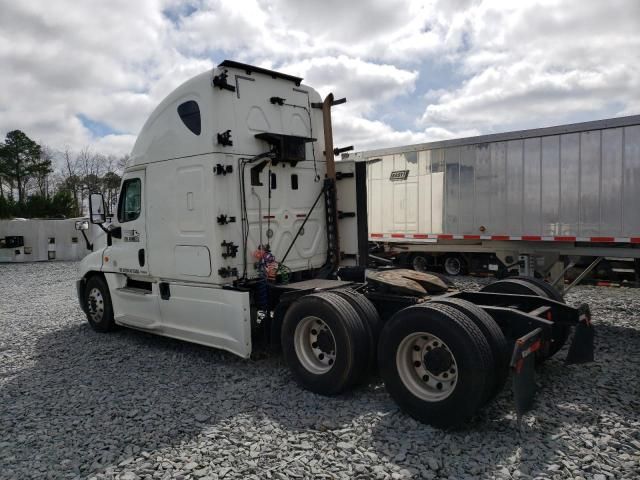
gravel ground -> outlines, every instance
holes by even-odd
[[[563,351],[538,372],[540,386],[534,411],[526,416],[522,431],[518,430],[508,388],[464,429],[447,432],[421,425],[401,413],[378,382],[336,398],[322,398],[295,386],[279,355],[246,361],[216,350],[128,330],[106,335],[92,332],[77,304],[74,288],[76,263],[0,264],[0,478],[197,478],[201,479],[260,478],[580,478],[601,480],[640,477],[640,354],[640,290],[578,287],[569,296],[569,303],[589,302],[597,329],[595,364],[566,367]],[[460,282],[469,286],[479,281],[467,279]]]

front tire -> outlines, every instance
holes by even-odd
[[[108,285],[102,277],[97,275],[91,277],[87,282],[84,295],[85,309],[87,319],[91,327],[96,331],[103,333],[114,331],[117,327],[114,320],[113,310]]]
[[[448,305],[427,303],[406,308],[395,314],[383,329],[379,343],[378,354],[381,375],[384,380],[387,391],[404,411],[419,421],[443,428],[459,425],[469,419],[483,403],[483,396],[491,379],[493,361],[490,348],[482,332],[466,315]]]

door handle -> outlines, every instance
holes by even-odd
[[[139,249],[138,252],[138,258],[139,264],[142,268],[145,264],[145,250],[143,249]]]

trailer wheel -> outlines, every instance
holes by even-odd
[[[480,291],[498,293],[508,293],[515,294],[534,295],[558,301],[564,302],[564,300],[556,290],[551,286],[546,287],[539,284],[544,281],[528,277],[521,277],[517,279],[511,278],[494,282],[482,288]],[[544,355],[541,351],[536,353],[536,359],[538,363],[541,363],[555,354],[563,347],[568,337],[570,330],[569,326],[556,324],[552,327],[551,338],[551,344],[549,347],[548,355]],[[551,290],[547,294],[547,289]],[[556,300],[559,296],[560,300]]]
[[[458,276],[464,274],[465,270],[465,265],[464,260],[460,257],[456,255],[449,255],[445,257],[443,266],[445,273],[451,276]]]
[[[416,254],[411,257],[411,265],[413,270],[419,272],[425,273],[429,271],[427,257],[421,254]]]
[[[367,330],[358,313],[347,300],[333,293],[322,292],[304,296],[294,302],[289,308],[284,318],[281,334],[281,342],[285,361],[289,367],[295,380],[306,389],[324,395],[335,395],[349,388],[359,379],[366,368],[369,357],[369,342]]]
[[[366,328],[369,342],[369,356],[368,367],[362,373],[365,378],[371,372],[376,369],[376,354],[378,341],[382,327],[382,322],[380,316],[375,307],[367,297],[351,289],[339,289],[332,292],[347,300],[358,313]]]
[[[85,306],[85,310],[88,322],[95,331],[102,332],[109,332],[115,330],[117,326],[114,321],[113,310],[108,286],[102,276],[94,275],[87,282],[84,295]]]
[[[508,343],[502,331],[491,315],[478,306],[468,301],[457,298],[436,298],[430,302],[435,303],[449,305],[461,312],[471,319],[484,335],[491,350],[493,361],[493,370],[492,381],[487,383],[487,388],[484,397],[485,403],[492,399],[496,394],[500,392],[503,388],[509,373],[510,353]]]
[[[381,374],[388,392],[404,411],[419,421],[443,428],[455,426],[469,419],[482,404],[483,396],[493,367],[490,347],[480,329],[463,313],[450,306],[430,303],[411,306],[397,312],[383,328],[378,349],[378,357]]]

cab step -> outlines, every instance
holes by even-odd
[[[116,289],[118,292],[134,294],[139,295],[149,295],[152,293],[151,290],[141,288],[133,287],[122,287]]]

